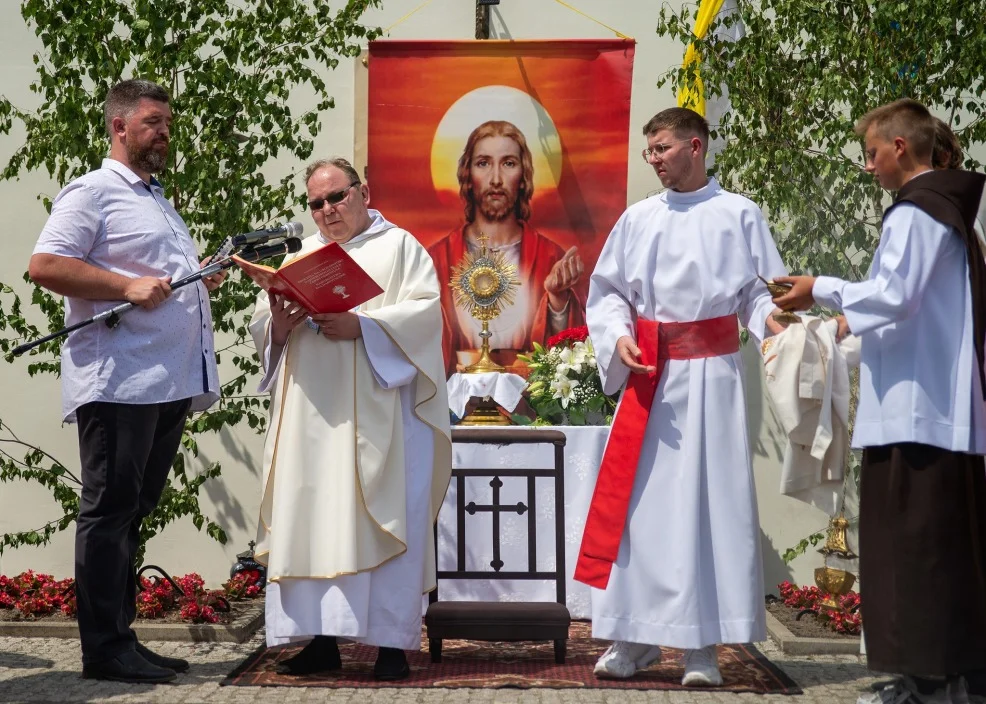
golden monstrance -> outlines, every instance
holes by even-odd
[[[482,340],[480,359],[464,369],[464,373],[475,374],[489,372],[504,372],[505,368],[491,360],[489,340],[492,334],[489,329],[489,323],[499,315],[504,307],[513,303],[515,292],[520,283],[515,266],[507,262],[503,254],[497,250],[490,251],[487,246],[488,237],[480,233],[479,239],[480,247],[478,253],[467,252],[460,263],[454,267],[450,285],[453,291],[456,304],[482,323],[482,328],[479,334]],[[490,397],[482,398],[471,413],[461,420],[461,425],[510,425],[511,421],[500,413],[496,404]]]
[[[492,335],[489,329],[489,323],[501,314],[503,307],[513,304],[516,289],[520,284],[515,265],[508,263],[502,253],[496,250],[490,251],[487,246],[488,237],[481,233],[479,237],[480,248],[477,253],[467,252],[460,263],[454,267],[450,284],[457,305],[483,324],[479,334],[482,340],[480,360],[464,369],[465,373],[501,372],[506,369],[495,363],[490,357],[489,339]]]

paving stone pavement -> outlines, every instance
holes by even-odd
[[[222,687],[218,686],[223,677],[263,642],[262,631],[246,644],[189,644],[166,642],[146,643],[161,654],[187,658],[192,663],[190,672],[179,676],[178,684],[147,686],[82,680],[79,644],[74,640],[31,638],[0,638],[0,702],[74,703],[79,702],[160,702],[188,704],[256,704],[261,700],[289,703],[326,702],[333,704],[365,703],[378,704],[731,704],[735,702],[784,702],[788,704],[853,704],[875,679],[866,669],[864,660],[856,656],[785,656],[771,642],[758,644],[762,652],[789,674],[805,691],[799,696],[740,694],[706,691],[640,691],[603,689],[473,690],[392,688],[376,690],[301,688]]]

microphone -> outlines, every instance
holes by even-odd
[[[238,247],[252,245],[262,244],[273,238],[282,237],[298,237],[303,234],[304,229],[303,225],[297,222],[289,222],[282,225],[270,228],[237,235],[232,238],[232,244]]]
[[[288,253],[296,253],[301,249],[302,245],[301,239],[294,237],[289,237],[281,242],[271,245],[249,249],[240,253],[238,256],[242,259],[249,262],[255,262],[264,259],[277,256]],[[298,223],[288,223],[288,225],[298,225]]]

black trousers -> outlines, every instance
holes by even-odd
[[[83,664],[89,664],[109,659],[135,647],[136,637],[130,627],[136,616],[136,586],[135,563],[142,520],[157,506],[177,452],[191,399],[145,405],[96,402],[85,404],[76,410],[80,443],[82,489],[76,535],[75,560],[76,591]]]

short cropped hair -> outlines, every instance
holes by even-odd
[[[871,127],[875,127],[879,135],[884,139],[889,141],[901,136],[906,140],[914,158],[921,160],[931,160],[935,139],[935,127],[934,118],[924,105],[912,99],[904,98],[884,105],[872,110],[859,119],[855,127],[856,134],[863,137]]]
[[[141,79],[132,79],[119,82],[109,90],[104,105],[104,117],[107,135],[112,137],[112,120],[117,117],[128,119],[133,115],[141,99],[148,99],[167,104],[170,103],[170,96],[166,89],[155,83]]]
[[[936,169],[960,169],[963,162],[963,151],[957,137],[948,124],[934,116],[935,130],[935,136],[932,157],[932,166]]]
[[[305,174],[305,182],[306,186],[315,173],[325,168],[334,167],[342,171],[349,179],[352,184],[360,184],[361,180],[357,171],[349,161],[340,157],[333,157],[335,158],[320,159],[313,162],[307,166]]]
[[[710,133],[709,123],[703,116],[691,109],[678,107],[673,107],[662,111],[651,118],[643,127],[643,135],[648,137],[662,130],[671,130],[678,139],[686,139],[694,136],[700,138],[704,145],[708,145]]]

